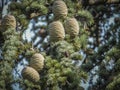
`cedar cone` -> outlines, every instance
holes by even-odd
[[[66,5],[64,1],[60,0],[56,0],[53,4],[52,10],[55,17],[55,19],[65,18],[67,16],[68,12],[67,6]]]
[[[41,54],[37,53],[35,54],[31,57],[30,64],[31,67],[38,71],[42,70],[42,69],[44,65],[44,58]]]
[[[16,28],[16,20],[14,16],[10,15],[5,15],[1,22],[1,24],[4,29],[11,28]]]
[[[50,24],[48,27],[50,37],[50,41],[54,42],[57,41],[63,40],[65,36],[65,33],[64,28],[61,22],[59,21],[55,21],[51,23]]]
[[[70,34],[69,35],[74,37],[78,35],[79,33],[79,25],[76,19],[74,18],[70,18],[66,20],[65,25],[65,30],[66,34]]]
[[[36,82],[35,83],[39,81],[40,79],[39,73],[33,68],[28,66],[26,67],[22,70],[22,74],[23,78],[24,78],[32,82]]]

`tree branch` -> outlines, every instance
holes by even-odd
[[[83,4],[86,5],[94,5],[107,4],[120,4],[120,0],[87,0],[83,1]]]

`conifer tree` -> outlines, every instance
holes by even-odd
[[[0,90],[119,90],[120,86],[120,55],[119,57],[120,51],[120,26],[120,20],[119,15],[120,11],[119,0],[16,0],[6,1],[4,5],[4,0],[2,0],[0,6]],[[8,5],[7,11],[7,15],[2,15],[4,11],[3,9],[5,4]],[[26,32],[30,29],[30,33]],[[32,34],[30,38],[29,36]]]

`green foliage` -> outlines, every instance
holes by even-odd
[[[67,18],[71,17],[76,19],[79,23],[80,33],[74,37],[69,36],[71,35],[65,34],[65,39],[62,41],[57,41],[53,43],[49,42],[49,34],[47,28],[50,22],[55,21],[54,14],[52,11],[52,7],[55,0],[21,0],[16,2],[12,0],[10,4],[8,9],[10,13],[16,17],[17,22],[17,26],[16,30],[12,28],[5,29],[0,24],[0,35],[3,34],[0,36],[0,48],[2,51],[2,56],[0,56],[0,90],[13,90],[12,85],[18,83],[23,90],[47,90],[45,89],[52,90],[84,90],[81,85],[81,81],[87,82],[89,76],[90,81],[89,82],[91,86],[87,89],[96,90],[118,90],[120,87],[120,75],[119,71],[120,69],[120,50],[119,46],[120,44],[119,18],[118,20],[119,15],[115,20],[111,20],[117,16],[112,14],[119,14],[119,6],[113,4],[111,5],[104,5],[99,5],[99,3],[96,4],[97,0],[93,1],[94,5],[88,3],[91,2],[84,0],[63,0],[66,4],[68,9],[68,13]],[[18,79],[13,78],[13,74],[12,72],[19,64],[25,66],[23,59],[27,60],[29,66],[29,61],[32,55],[36,53],[40,53],[44,54],[45,62],[43,70],[39,74],[41,79],[40,79],[39,83],[33,83],[21,77],[21,74]],[[31,19],[36,22],[31,25],[33,26],[31,30],[34,34],[30,42],[22,39],[22,35],[25,34],[27,27]],[[96,83],[94,83],[94,75],[97,75]],[[44,25],[36,25],[40,22],[46,23]],[[66,18],[62,18],[64,19],[59,19],[64,23]],[[20,35],[16,31],[17,29],[20,33]],[[41,37],[39,41],[38,40],[39,37]],[[95,69],[97,65],[98,69]],[[92,38],[91,42],[89,39]],[[2,45],[1,43],[2,39]]]
[[[120,57],[119,55],[120,51],[118,48],[114,47],[112,48],[107,52],[106,57],[108,59],[116,57],[114,58],[120,58]]]
[[[77,60],[82,60],[83,59],[82,55],[78,52],[73,52],[75,53],[72,53],[70,57],[72,58],[70,59]]]
[[[82,24],[84,25],[82,26],[86,25],[91,26],[94,22],[93,17],[89,11],[85,10],[79,10],[77,16],[77,18],[78,16],[81,23]]]
[[[43,78],[43,80],[41,79],[41,83],[45,84],[44,83],[48,84],[46,85],[47,86],[43,88],[47,88],[47,87],[51,90],[55,90],[52,88],[57,88],[59,90],[59,89],[64,87],[65,88],[69,88],[71,90],[74,88],[76,88],[80,87],[79,85],[81,81],[81,79],[87,79],[86,73],[84,72],[72,63],[72,60],[68,58],[61,58],[60,60],[54,59],[50,58],[52,57],[46,56],[45,57],[45,66],[44,73],[46,78]],[[48,81],[42,82],[42,81],[46,80],[45,79]],[[74,78],[73,76],[74,74]]]
[[[116,73],[118,72],[119,74],[120,66],[120,60],[119,58],[115,64],[115,68],[114,66]]]
[[[12,73],[13,68],[15,65],[15,60],[17,60],[18,56],[22,51],[20,50],[21,42],[20,40],[19,42],[19,34],[15,32],[15,29],[11,28],[7,28],[9,29],[5,30],[5,32],[3,32],[4,37],[5,41],[3,46],[2,47],[2,51],[3,59],[0,64],[1,70],[0,76],[1,80],[0,87],[1,85],[0,89],[2,90],[6,90],[6,87],[10,89],[11,90],[12,90],[11,85],[13,82],[14,81]],[[9,84],[8,85],[8,86],[5,85]]]
[[[120,75],[119,75],[115,77],[114,76],[113,82],[109,84],[108,85],[106,88],[106,90],[116,90],[120,88]]]
[[[9,5],[9,9],[11,12],[11,14],[15,16],[17,20],[20,25],[20,27],[21,25],[23,30],[26,29],[30,20],[31,19],[39,16],[45,14],[47,14],[47,10],[46,6],[43,5],[45,5],[45,1],[43,1],[37,0],[33,2],[32,0],[28,1],[24,0],[21,0],[21,2],[13,2]]]
[[[15,60],[18,56],[20,52],[17,51],[20,49],[21,43],[19,40],[19,37],[17,33],[16,33],[14,29],[9,29],[4,32],[3,33],[4,37],[6,40],[2,48],[3,50],[3,59],[9,61]],[[11,33],[12,33],[12,34],[11,35]]]
[[[68,16],[71,16],[69,17],[76,15],[77,15],[78,11],[82,9],[82,5],[80,1],[74,0],[75,1],[69,0],[64,0],[68,8]]]
[[[33,89],[41,90],[41,88],[39,84],[35,84],[25,79],[22,83],[21,81],[21,87],[25,90],[35,90]],[[24,86],[24,87],[23,88],[23,86]]]
[[[74,40],[74,43],[73,44],[76,50],[80,50],[78,48],[86,49],[87,47],[86,48],[87,43],[87,39],[88,39],[87,35],[84,34],[82,35],[78,38],[77,36]]]
[[[54,43],[51,45],[51,50],[50,50],[50,53],[52,57],[56,58],[56,59],[59,59],[64,57],[67,57],[74,52],[73,46],[67,42],[65,41],[58,41],[58,42]],[[66,55],[66,54],[68,54]],[[67,56],[67,55],[69,55]]]

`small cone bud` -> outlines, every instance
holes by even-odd
[[[30,61],[30,66],[36,70],[38,71],[42,70],[42,69],[44,65],[44,58],[41,54],[37,53],[33,55]]]
[[[25,67],[22,71],[22,74],[23,78],[24,78],[30,81],[34,82],[38,82],[40,79],[39,73],[34,69],[31,67],[27,67],[29,66]]]
[[[55,15],[55,19],[65,18],[67,16],[68,12],[68,10],[66,4],[65,5],[64,1],[60,0],[56,0],[53,4],[52,10],[54,15]]]
[[[39,32],[39,35],[43,38],[45,38],[47,35],[47,31],[45,29],[41,29]]]
[[[65,33],[64,28],[61,22],[59,21],[55,21],[51,23],[50,24],[48,28],[50,37],[50,41],[54,42],[57,41],[63,40],[65,36]]]
[[[79,25],[76,19],[74,18],[70,18],[66,20],[65,25],[65,30],[66,34],[69,34],[70,36],[74,36],[73,37],[78,35],[79,33]]]

